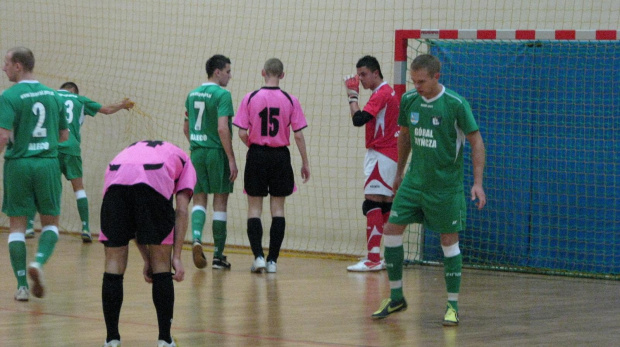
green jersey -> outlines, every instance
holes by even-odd
[[[398,124],[409,128],[411,144],[411,161],[403,183],[413,188],[421,191],[450,192],[463,191],[463,151],[467,134],[479,130],[468,102],[454,91],[444,88],[433,100],[427,100],[414,90],[409,91],[402,96]]]
[[[0,127],[13,131],[12,137],[6,147],[5,158],[10,159],[33,157],[58,157],[59,130],[68,128],[61,99],[56,91],[36,81],[21,81],[3,92],[0,98]]]
[[[58,93],[62,100],[64,107],[64,113],[70,130],[69,139],[59,144],[59,152],[65,154],[77,156],[81,156],[81,150],[80,146],[81,142],[81,137],[80,130],[86,115],[95,116],[102,107],[102,105],[89,99],[87,97],[71,93],[65,90],[59,90]]]
[[[219,117],[228,117],[228,127],[232,134],[232,117],[234,113],[231,95],[229,91],[214,83],[207,82],[203,84],[189,93],[185,104],[186,110],[186,115],[189,122],[190,150],[203,147],[206,148],[223,148],[218,132],[218,121]]]

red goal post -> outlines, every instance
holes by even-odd
[[[473,29],[418,29],[414,30],[395,30],[395,41],[394,88],[399,98],[406,92],[407,67],[407,51],[409,39],[449,39],[460,40],[458,39],[479,40],[616,40],[620,39],[620,30],[495,30]]]

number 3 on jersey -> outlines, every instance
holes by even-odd
[[[261,136],[267,136],[274,137],[278,134],[279,128],[279,120],[275,117],[279,116],[279,108],[269,108],[265,107],[259,114],[261,121]]]

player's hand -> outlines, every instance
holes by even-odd
[[[359,94],[359,76],[357,75],[348,75],[344,77],[344,82],[348,97],[349,103],[354,102],[358,102]]]
[[[301,171],[301,176],[303,180],[303,183],[305,183],[309,180],[310,176],[310,171],[308,166],[302,166]]]
[[[132,101],[128,98],[124,98],[122,101],[123,109],[130,109],[134,107],[135,106],[135,102]]]
[[[147,283],[152,283],[152,270],[149,262],[147,261],[145,261],[143,269],[143,274],[144,278]]]
[[[230,176],[229,177],[230,182],[234,182],[236,180],[238,173],[238,169],[236,165],[236,163],[233,159],[233,161],[229,161]]]
[[[476,203],[476,205],[479,210],[483,208],[486,204],[486,195],[481,185],[473,185],[471,189],[471,200],[474,201],[478,200]]]
[[[172,277],[175,281],[179,282],[183,281],[185,272],[183,264],[180,258],[177,258],[173,257],[172,262],[172,266],[175,271],[175,272]]]

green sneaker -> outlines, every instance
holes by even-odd
[[[444,316],[443,325],[446,326],[457,326],[459,323],[458,313],[448,302],[446,312]]]
[[[370,316],[374,319],[380,319],[385,318],[389,315],[396,312],[403,311],[407,309],[407,304],[405,299],[397,301],[393,301],[389,298],[384,300],[383,300],[379,309]]]

